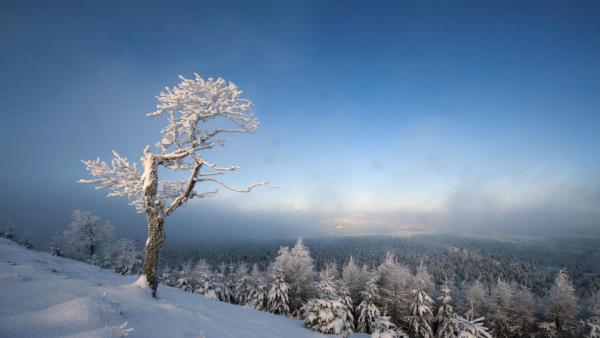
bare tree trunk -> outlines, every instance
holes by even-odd
[[[148,236],[145,248],[143,272],[147,279],[149,285],[152,291],[152,296],[156,297],[158,284],[157,271],[159,261],[160,251],[165,241],[164,222],[164,218],[157,215],[148,215]]]
[[[152,296],[156,298],[158,283],[157,274],[160,252],[165,240],[164,223],[164,212],[163,207],[157,197],[158,179],[158,162],[155,156],[150,151],[148,146],[144,151],[144,160],[143,158],[144,171],[142,175],[143,179],[143,190],[148,226],[148,236],[145,247],[145,251],[143,272],[152,291]]]

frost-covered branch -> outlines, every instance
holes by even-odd
[[[130,204],[134,205],[138,204],[142,190],[142,183],[141,176],[136,163],[132,163],[122,156],[113,150],[113,158],[110,166],[99,158],[95,160],[81,160],[91,177],[96,177],[91,179],[80,179],[78,183],[94,184],[97,190],[111,189],[107,197],[126,197],[130,200]]]
[[[203,162],[198,162],[194,168],[191,173],[184,190],[181,193],[171,204],[164,213],[167,215],[169,215],[175,210],[183,204],[190,198],[193,197],[193,190],[195,185],[197,181],[197,176],[202,166]]]
[[[151,116],[168,115],[168,124],[162,131],[162,140],[156,144],[166,154],[170,148],[181,149],[185,147],[202,148],[211,147],[209,140],[221,133],[252,133],[257,129],[259,122],[251,112],[252,102],[246,99],[241,98],[242,91],[233,83],[227,82],[221,78],[215,79],[209,77],[206,81],[196,73],[194,79],[187,79],[180,76],[182,82],[173,88],[166,87],[157,98],[158,103],[155,111],[146,115]],[[199,127],[199,123],[209,121],[217,118],[224,118],[236,124],[239,128],[232,129],[222,128],[208,132]]]
[[[269,181],[265,181],[257,183],[252,184],[245,188],[236,188],[232,187],[221,181],[213,178],[202,178],[197,181],[203,181],[212,182],[222,186],[223,187],[229,190],[242,193],[247,193],[251,191],[253,189],[260,186],[266,186],[274,188],[276,188],[277,187],[270,186],[270,182]]]

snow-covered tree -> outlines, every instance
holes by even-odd
[[[250,295],[251,289],[252,286],[247,264],[245,262],[241,262],[238,266],[235,275],[235,280],[234,297],[237,304],[245,305],[247,302]]]
[[[482,317],[472,320],[464,318],[460,316],[455,315],[455,320],[457,324],[459,329],[458,333],[457,338],[492,338],[491,334],[489,333],[487,328],[483,324],[484,317]]]
[[[491,309],[491,315],[489,319],[490,327],[490,331],[494,336],[501,337],[508,337],[514,331],[511,313],[513,309],[513,303],[515,290],[513,285],[499,278],[491,291],[490,301]]]
[[[573,285],[569,278],[569,277],[565,270],[560,270],[555,277],[554,283],[548,293],[545,302],[544,310],[546,319],[554,323],[558,332],[561,334],[565,334],[573,330],[578,310],[577,299]]]
[[[474,318],[485,317],[489,312],[489,295],[487,290],[485,286],[479,280],[475,280],[472,284],[467,287],[463,295],[463,310],[466,314],[466,318],[470,319]]]
[[[194,79],[187,79],[180,76],[181,82],[173,88],[166,88],[159,94],[156,110],[147,114],[149,117],[167,116],[167,124],[162,130],[162,138],[156,145],[157,151],[153,152],[149,146],[145,147],[141,161],[142,171],[137,165],[114,151],[111,165],[99,159],[83,161],[92,179],[81,179],[81,183],[95,184],[97,188],[110,190],[109,197],[126,197],[137,210],[146,214],[148,226],[148,237],[146,242],[143,272],[155,297],[158,284],[157,273],[160,251],[165,241],[164,226],[165,218],[192,198],[202,198],[215,194],[217,190],[201,192],[195,190],[198,183],[212,183],[233,191],[242,192],[249,192],[255,187],[269,184],[265,182],[253,184],[243,190],[231,187],[218,178],[221,174],[238,169],[237,166],[222,167],[207,160],[203,153],[225,143],[219,137],[228,133],[254,133],[259,125],[257,118],[250,112],[252,102],[241,97],[242,91],[234,84],[221,79],[203,78],[196,74]],[[189,171],[189,179],[182,181],[159,180],[159,170],[162,167],[175,171]],[[232,124],[232,128],[212,128],[211,120],[215,125]]]
[[[371,338],[408,338],[409,336],[394,324],[390,321],[390,317],[386,316],[380,316],[375,318],[372,324],[372,331]]]
[[[375,319],[381,315],[381,313],[377,305],[380,301],[379,290],[377,284],[377,277],[373,275],[368,278],[366,289],[362,293],[362,300],[357,309],[358,318],[357,323],[357,332],[371,333],[372,324]]]
[[[356,330],[355,329],[354,320],[354,312],[353,301],[350,292],[346,286],[343,282],[339,288],[338,296],[340,301],[344,307],[345,314],[344,316],[344,320],[349,326],[352,331]]]
[[[11,220],[7,221],[2,234],[2,237],[11,240],[16,240],[16,237],[14,229],[14,225]]]
[[[336,286],[334,281],[335,271],[335,264],[334,268],[328,267],[321,274],[321,280],[317,287],[319,298],[314,298],[308,301],[303,307],[304,319],[304,323],[306,327],[319,332],[329,334],[341,334],[348,335],[352,330],[352,322],[347,320],[347,309],[338,296]]]
[[[590,299],[589,308],[589,317],[586,319],[585,324],[586,334],[585,338],[600,338],[600,291],[595,292]]]
[[[89,263],[99,264],[109,253],[113,236],[113,225],[107,221],[105,221],[89,212],[76,209],[71,213],[71,221],[67,228],[63,231],[64,244],[65,246],[64,251],[66,257]]]
[[[441,296],[437,299],[441,302],[435,319],[437,326],[436,336],[439,338],[452,338],[456,337],[458,330],[456,322],[453,318],[454,314],[452,303],[452,297],[451,299],[450,289],[447,284],[444,284],[441,289]]]
[[[275,261],[274,266],[283,271],[285,280],[289,286],[289,304],[291,314],[295,317],[300,318],[302,305],[309,299],[315,296],[314,281],[313,260],[308,249],[304,244],[300,237],[294,247],[290,250],[286,247],[281,248]]]
[[[247,299],[246,305],[257,310],[262,311],[266,310],[268,291],[268,286],[266,282],[265,278],[263,274],[258,267],[259,266],[255,263],[252,268],[250,275],[250,284],[249,293]]]
[[[136,274],[141,270],[142,260],[142,253],[134,241],[127,239],[120,239],[112,246],[111,255],[111,264],[114,271],[126,275]]]
[[[586,334],[585,337],[588,338],[600,338],[600,313],[596,313],[593,315],[585,321],[586,330]]]
[[[416,289],[411,290],[412,298],[409,308],[410,309],[409,322],[411,332],[416,337],[428,338],[433,337],[433,330],[431,325],[433,318],[433,310],[432,312],[433,301],[426,291],[429,282],[431,278],[422,262],[417,269],[415,279]]]
[[[354,303],[353,306],[356,307],[360,302],[361,296],[360,298],[361,293],[364,289],[367,281],[368,275],[367,271],[360,269],[356,264],[353,257],[350,256],[349,260],[342,270],[342,282],[347,288]]]
[[[210,299],[216,300],[218,298],[212,278],[212,272],[210,267],[204,259],[200,259],[196,264],[192,270],[192,276],[194,281],[194,285],[193,292],[196,293],[201,294]]]
[[[176,286],[184,291],[189,292],[191,292],[193,289],[191,281],[190,282],[192,271],[192,266],[190,262],[183,264],[176,282]]]
[[[279,268],[274,268],[273,275],[273,282],[268,294],[267,306],[269,311],[276,314],[285,315],[285,316],[289,315],[289,302],[288,293],[289,287],[284,278],[283,271]]]
[[[398,263],[395,256],[391,253],[387,252],[382,263],[378,268],[380,289],[383,304],[392,322],[399,323],[405,318],[410,315],[409,311],[410,297],[410,292],[414,283],[414,277],[408,268],[403,265]]]
[[[236,273],[236,265],[232,262],[227,265],[227,272],[225,276],[224,291],[224,297],[225,301],[231,303],[235,303],[235,295]]]
[[[54,234],[51,238],[48,247],[48,252],[53,256],[61,257],[64,255],[63,253],[62,236],[58,235],[59,234]]]
[[[165,265],[161,270],[160,278],[160,282],[168,286],[175,286],[176,284],[176,279],[173,278],[173,273],[171,269],[168,265]]]

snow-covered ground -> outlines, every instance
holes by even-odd
[[[187,293],[175,288],[160,286],[158,299],[153,299],[146,290],[137,286],[135,277],[126,277],[87,264],[51,256],[45,253],[25,249],[10,241],[0,238],[0,337],[123,337],[194,337],[219,338],[236,337],[255,338],[335,337],[316,333],[302,327],[303,322],[253,310],[245,307],[210,300],[196,294]],[[368,337],[356,334],[351,337]]]

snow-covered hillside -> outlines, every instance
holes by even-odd
[[[51,256],[45,253],[25,249],[10,241],[0,238],[0,337],[130,337],[204,337],[208,338],[245,337],[275,338],[294,337],[334,337],[316,333],[302,327],[302,322],[254,310],[244,307],[210,300],[196,294],[187,293],[175,288],[160,286],[158,299],[151,298],[149,291],[136,286],[134,277],[125,277],[91,265]],[[353,335],[353,337],[368,337],[365,335]]]

